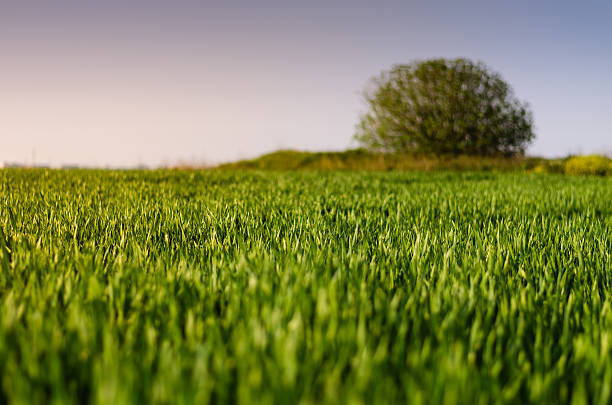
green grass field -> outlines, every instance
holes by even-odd
[[[450,404],[523,403],[610,403],[612,399],[612,178],[481,172],[368,172],[96,171],[0,170],[0,403],[196,404],[217,403],[415,403]]]

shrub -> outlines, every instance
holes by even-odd
[[[592,155],[588,156],[578,156],[569,158],[565,165],[565,173],[577,175],[598,175],[603,176],[608,174],[612,174],[612,160],[600,155]]]

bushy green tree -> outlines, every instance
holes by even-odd
[[[532,114],[527,104],[518,100],[510,87],[499,74],[490,70],[486,65],[465,59],[434,59],[395,66],[372,80],[372,86],[363,93],[369,109],[362,117],[358,126],[356,137],[364,147],[375,150],[393,152],[417,152],[456,155],[460,154],[477,155],[510,155],[523,154],[527,145],[534,138]]]

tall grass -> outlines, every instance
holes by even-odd
[[[565,177],[556,175],[436,172],[431,173],[164,171],[145,172],[1,170],[0,179],[0,403],[364,403],[610,403],[612,374],[612,181],[608,178]]]

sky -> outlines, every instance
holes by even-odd
[[[75,0],[33,1],[0,1],[0,162],[109,167],[210,164],[252,157],[278,149],[339,150],[358,146],[352,138],[360,115],[366,108],[361,95],[370,78],[395,64],[436,57],[464,57],[484,62],[511,84],[517,97],[529,103],[534,113],[536,138],[527,153],[547,157],[612,151],[612,1],[398,1],[374,0],[249,1]]]

